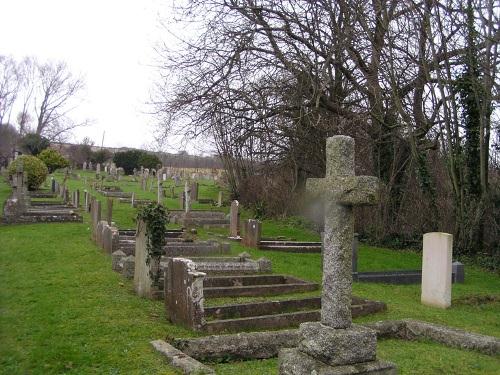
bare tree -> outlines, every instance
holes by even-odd
[[[340,133],[353,136],[363,151],[359,166],[379,176],[385,185],[384,197],[378,211],[379,227],[383,235],[397,235],[416,216],[420,217],[416,233],[431,230],[444,230],[441,217],[449,214],[438,206],[437,183],[430,158],[439,151],[447,156],[464,143],[456,83],[467,52],[467,11],[460,0],[376,0],[369,2],[362,0],[315,1],[295,0],[210,0],[205,2],[191,1],[177,12],[181,20],[196,24],[201,31],[179,51],[163,50],[162,77],[169,78],[159,84],[159,96],[156,101],[157,112],[169,120],[164,128],[171,129],[176,124],[189,137],[212,135],[221,157],[232,170],[230,177],[235,192],[247,173],[256,173],[255,164],[265,164],[294,169],[294,185],[299,189],[307,177],[324,173],[324,137]],[[498,0],[469,0],[474,15],[472,23],[483,31],[474,46],[480,64],[486,64],[488,73],[481,77],[479,85],[485,87],[488,99],[478,101],[482,110],[480,148],[481,180],[487,185],[490,119],[486,114],[497,98],[497,48],[500,37],[498,26]],[[422,202],[422,212],[409,209],[408,191],[415,184]]]
[[[4,56],[0,56],[0,124],[10,123],[10,118],[13,107],[19,93],[22,82],[22,77],[19,73],[17,62],[10,57]]]
[[[37,64],[37,82],[36,95],[34,101],[35,109],[37,117],[36,134],[43,135],[50,139],[56,139],[62,134],[70,130],[83,124],[74,122],[68,117],[68,113],[76,107],[72,102],[79,93],[84,87],[83,81],[79,78],[75,78],[69,70],[65,63],[60,62],[55,64],[49,63]]]

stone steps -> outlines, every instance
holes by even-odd
[[[321,253],[322,248],[321,245],[317,246],[318,245],[259,245],[259,250],[264,250],[284,252],[295,253]]]
[[[207,298],[230,297],[257,296],[270,296],[291,293],[313,291],[318,289],[318,284],[305,281],[290,276],[280,275],[244,275],[240,276],[214,276],[205,278],[204,283],[204,296]]]
[[[253,303],[230,305],[215,306],[205,308],[205,316],[216,319],[207,321],[206,330],[209,333],[233,332],[251,329],[277,329],[297,326],[301,323],[309,321],[319,321],[321,317],[321,297],[314,297],[310,298],[295,299],[280,301],[270,301]],[[351,308],[351,313],[353,317],[358,317],[386,310],[386,305],[382,302],[366,300],[353,296]]]

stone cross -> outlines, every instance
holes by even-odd
[[[353,206],[376,204],[378,197],[378,178],[370,176],[354,176],[354,169],[355,144],[353,138],[346,136],[335,136],[327,139],[326,148],[326,178],[312,178],[307,180],[307,190],[313,194],[322,196],[325,201],[325,222],[323,264],[323,285],[321,311],[321,323],[334,328],[347,328],[352,325],[351,306],[352,284],[352,267],[351,263],[352,241],[354,231]]]

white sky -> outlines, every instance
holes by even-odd
[[[26,56],[33,56],[41,60],[64,60],[75,75],[82,74],[86,83],[86,91],[82,96],[85,100],[74,113],[73,117],[94,119],[93,125],[74,131],[73,141],[79,141],[86,135],[100,145],[102,136],[105,129],[104,145],[116,147],[122,146],[141,147],[151,143],[153,118],[145,113],[155,70],[152,65],[156,56],[153,49],[156,43],[167,38],[168,34],[159,27],[158,14],[168,15],[171,0],[0,0],[0,55],[10,55],[19,60]]]

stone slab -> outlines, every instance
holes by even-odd
[[[199,375],[204,374],[208,375],[211,374],[215,375],[215,371],[209,367],[192,358],[176,348],[162,340],[151,341],[152,346],[159,352],[166,357],[169,362],[172,366],[177,368],[181,370],[184,374],[193,374]]]

